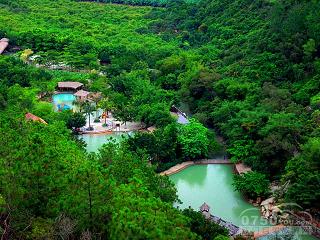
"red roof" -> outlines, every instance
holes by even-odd
[[[26,113],[25,116],[26,120],[30,120],[40,122],[46,124],[48,123],[41,118],[37,116],[32,114],[33,113]]]
[[[0,53],[1,55],[8,46],[9,44],[9,39],[5,38],[2,38],[0,41]]]
[[[78,89],[78,88],[83,86],[83,84],[79,82],[73,82],[68,81],[64,82],[58,82],[58,88],[65,88]]]
[[[74,95],[78,97],[86,97],[91,93],[89,92],[84,90],[81,90],[77,91]]]

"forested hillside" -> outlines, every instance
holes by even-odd
[[[173,2],[169,0],[88,0],[86,1],[94,2],[106,3],[125,4],[135,5],[144,6],[163,7],[165,7],[171,3]],[[186,0],[187,3],[192,3],[197,2],[197,0]],[[86,0],[75,0],[78,1],[84,1]]]
[[[203,0],[199,2],[171,1],[116,1],[140,6],[65,0],[0,0],[0,38],[10,38],[10,46],[6,55],[0,55],[0,133],[3,139],[0,151],[0,233],[7,239],[109,239],[213,239],[219,235],[227,235],[225,230],[207,221],[196,213],[175,209],[172,204],[177,200],[176,190],[168,178],[155,174],[181,161],[202,159],[219,150],[214,134],[203,126],[211,128],[225,141],[228,157],[235,162],[243,162],[250,166],[263,182],[275,181],[279,184],[289,183],[284,195],[285,201],[296,203],[317,213],[320,208],[320,5],[318,0],[306,1],[284,0]],[[98,91],[109,97],[118,118],[124,121],[139,121],[158,128],[154,133],[138,133],[121,144],[109,143],[96,154],[86,154],[82,142],[75,138],[68,126],[74,115],[69,112],[53,112],[51,102],[37,100],[40,94],[52,94],[58,81],[80,81],[91,91]],[[170,107],[183,102],[189,105],[193,118],[188,126],[179,126],[170,114]],[[23,115],[28,112],[32,112],[45,120],[48,124],[26,122]],[[36,63],[45,66],[61,64],[68,67],[69,71],[54,71],[36,67]],[[32,62],[23,57],[29,51],[38,57]]]
[[[227,140],[229,153],[233,161],[243,161],[258,171],[268,174],[272,178],[280,179],[284,181],[290,180],[292,184],[288,192],[288,198],[309,206],[319,206],[319,144],[319,136],[320,44],[320,1],[202,1],[196,7],[184,3],[184,9],[175,5],[168,9],[171,15],[156,10],[149,16],[157,20],[151,24],[152,31],[163,35],[168,39],[179,38],[184,49],[197,49],[197,53],[201,55],[201,62],[190,67],[186,64],[183,73],[175,69],[165,76],[172,78],[172,73],[181,86],[180,94],[189,105],[197,118],[204,123],[215,128]],[[180,65],[178,61],[189,61],[181,54],[176,60],[176,66]]]

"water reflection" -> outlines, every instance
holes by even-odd
[[[203,167],[194,169],[195,168],[189,167],[191,170],[188,169],[188,168],[184,170],[185,174],[182,175],[175,179],[178,181],[178,184],[185,185],[185,184],[194,187],[201,186],[204,184],[207,177],[207,165],[203,165]]]

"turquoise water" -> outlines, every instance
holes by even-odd
[[[271,225],[260,216],[259,208],[253,206],[244,200],[240,193],[235,191],[232,185],[233,181],[233,171],[232,166],[220,164],[212,164],[210,165],[197,165],[189,167],[177,173],[170,176],[170,178],[175,184],[182,204],[176,204],[177,207],[182,208],[186,208],[190,206],[197,211],[205,201],[211,208],[210,213],[247,230],[258,231]]]
[[[86,148],[88,152],[98,152],[98,149],[104,144],[112,140],[113,140],[116,142],[118,142],[122,140],[129,135],[133,133],[129,132],[131,133],[121,133],[113,132],[115,133],[107,134],[85,134],[78,137],[82,139],[86,142],[87,145]]]
[[[170,178],[176,186],[180,200],[182,201],[182,204],[176,204],[176,207],[183,208],[191,207],[196,210],[205,202],[211,207],[210,212],[212,214],[230,222],[244,229],[252,231],[258,231],[271,226],[266,220],[261,217],[259,208],[253,206],[247,202],[245,200],[240,193],[235,191],[232,185],[233,181],[233,169],[231,165],[215,164],[209,165],[197,165],[189,167],[177,173],[170,176]],[[277,240],[281,239],[304,240],[315,240],[316,238],[307,234],[300,228],[293,228],[293,237],[285,238],[286,230],[281,231],[276,236],[275,234],[259,238],[259,240]]]
[[[53,101],[54,107],[56,111],[62,110],[66,110],[71,109],[75,106],[72,105],[76,98],[73,94],[69,93],[59,93],[61,94],[57,94],[53,95]]]

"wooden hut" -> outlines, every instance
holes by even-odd
[[[41,118],[33,114],[28,112],[28,113],[25,114],[26,121],[27,120],[29,120],[44,123],[42,124],[47,124],[47,122]]]
[[[0,41],[0,54],[2,54],[8,46],[9,44],[9,39],[5,38],[2,38]]]
[[[83,88],[83,84],[79,82],[73,82],[67,81],[65,82],[58,82],[58,90],[61,91],[68,91],[75,92],[81,90]]]
[[[89,92],[84,90],[80,90],[78,91],[73,95],[79,100],[85,100],[87,99],[89,94],[91,93]]]

